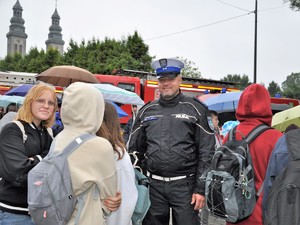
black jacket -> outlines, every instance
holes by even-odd
[[[207,121],[208,111],[207,107],[195,99],[185,96],[181,93],[173,99],[167,101],[161,98],[146,105],[140,109],[133,128],[129,146],[129,152],[135,151],[139,152],[139,157],[142,167],[153,174],[165,177],[170,177],[195,174],[196,186],[194,193],[204,194],[204,184],[199,178],[209,165],[214,151],[215,140],[213,130],[210,129]]]
[[[8,123],[3,129],[0,135],[0,176],[2,179],[0,182],[0,209],[4,211],[15,213],[28,214],[27,206],[27,179],[28,173],[40,160],[38,155],[42,158],[46,156],[50,148],[52,138],[48,133],[46,128],[40,131],[35,128],[33,124],[23,123],[26,135],[27,135],[27,140],[23,144],[23,135],[19,127],[14,123]],[[34,160],[28,160],[31,156]]]
[[[129,139],[130,135],[130,134],[132,130],[133,122],[133,117],[131,117],[128,121],[124,129],[123,136],[124,141],[126,144]]]

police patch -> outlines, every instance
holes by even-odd
[[[143,121],[144,122],[155,120],[156,120],[159,118],[155,116],[147,116],[149,117],[145,117]]]
[[[209,128],[213,131],[214,131],[214,125],[212,119],[211,115],[210,117],[209,115],[207,118]]]
[[[186,114],[175,114],[175,118],[188,119],[189,119],[189,116]]]

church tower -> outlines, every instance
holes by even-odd
[[[11,23],[10,28],[9,26],[9,31],[6,36],[7,36],[7,55],[13,55],[17,53],[21,54],[21,56],[25,56],[26,52],[26,44],[27,34],[25,33],[25,29],[24,25],[25,21],[22,17],[22,13],[23,9],[21,5],[20,4],[19,0],[17,0],[17,1],[13,7],[13,16],[10,21]]]
[[[49,28],[49,31],[48,38],[45,43],[46,43],[46,49],[49,50],[50,48],[54,48],[58,50],[62,55],[63,53],[63,47],[65,42],[62,39],[62,35],[61,33],[62,29],[59,24],[60,20],[60,17],[57,11],[57,7],[56,5],[55,10],[51,18],[52,18],[52,24]]]

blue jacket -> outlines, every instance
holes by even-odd
[[[279,138],[274,148],[268,164],[268,165],[264,182],[264,186],[263,189],[264,191],[262,209],[263,207],[263,216],[265,213],[266,207],[266,203],[272,184],[276,177],[277,176],[282,172],[287,165],[290,160],[290,158],[287,147],[286,139],[286,135],[283,135],[283,136]]]

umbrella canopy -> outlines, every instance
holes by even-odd
[[[220,94],[221,93],[215,93],[211,94],[204,94],[196,97],[201,101],[204,102],[208,99],[216,96]]]
[[[241,91],[239,92],[228,92],[216,95],[217,96],[211,97],[209,98],[204,101],[210,110],[214,110],[218,112],[219,113],[223,112],[236,111],[238,104],[239,99],[242,93]]]
[[[61,66],[56,66],[52,67],[41,73],[36,77],[38,81],[39,80],[56,86],[66,87],[70,85],[70,84],[78,81],[82,82],[91,83],[99,83],[99,82],[94,75],[87,70],[78,67],[72,66],[65,65]]]
[[[5,107],[6,107],[11,103],[13,102],[17,104],[18,105],[22,105],[24,100],[24,97],[20,96],[13,96],[4,95],[0,96],[0,106]]]
[[[117,103],[125,104],[140,105],[144,105],[144,102],[136,93],[128,91],[118,87],[108,84],[90,84],[95,87],[102,92],[103,96],[105,100],[110,101]]]
[[[120,118],[128,116],[128,114],[119,107],[116,103],[109,101],[108,102],[114,106],[116,110],[119,117]]]
[[[300,105],[297,106],[283,111],[282,111],[275,114],[272,119],[272,127],[283,132],[289,125],[294,124],[300,127]]]
[[[19,96],[25,96],[30,89],[35,85],[32,84],[23,84],[25,85],[21,85],[17,87],[11,89],[4,94],[7,95],[14,96],[12,95]]]

